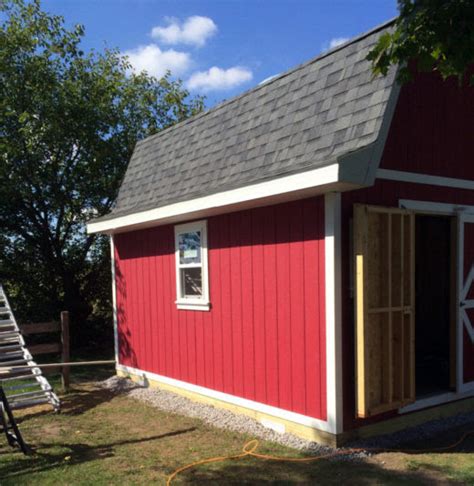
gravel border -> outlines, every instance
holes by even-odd
[[[127,378],[113,376],[106,380],[96,384],[100,387],[107,389],[119,394],[123,394],[151,405],[165,411],[198,419],[214,427],[245,434],[312,454],[328,454],[336,449],[315,442],[303,439],[289,433],[279,433],[264,426],[256,420],[242,414],[238,414],[206,404],[193,401],[175,393],[158,388],[151,388],[138,384]],[[366,452],[360,452],[350,453],[337,457],[338,460],[359,460],[371,455],[370,449],[387,448],[395,448],[403,443],[419,440],[429,439],[449,429],[465,425],[472,424],[474,429],[474,411],[436,420],[390,434],[351,442],[347,444],[345,448],[366,449]]]
[[[169,391],[158,388],[143,387],[126,378],[114,376],[98,384],[101,388],[105,388],[119,394],[124,393],[128,396],[149,404],[164,411],[199,419],[211,426],[235,432],[241,433],[303,451],[313,453],[328,453],[334,449],[315,442],[302,439],[292,434],[286,433],[281,434],[264,426],[256,420],[243,414],[236,414],[228,410],[217,408],[211,405],[197,402]]]

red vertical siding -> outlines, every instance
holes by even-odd
[[[387,140],[381,164],[381,168],[431,174],[439,176],[474,180],[474,164],[472,163],[474,154],[474,87],[460,87],[455,79],[443,82],[439,76],[425,73],[417,75],[414,81],[409,83],[402,88]]]
[[[175,302],[174,226],[166,226],[116,235],[117,303],[121,363],[173,378],[321,419],[326,419],[325,302],[324,279],[324,198],[313,198],[305,200],[208,218],[210,312],[177,310]]]

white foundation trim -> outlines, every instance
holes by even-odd
[[[179,216],[183,216],[187,221],[203,215],[203,211],[212,209],[229,207],[256,200],[265,200],[265,198],[305,191],[319,187],[341,183],[339,175],[339,164],[335,163],[324,167],[251,185],[244,187],[173,204],[120,217],[105,221],[92,222],[87,225],[87,233],[113,232],[121,228],[136,229],[144,225],[153,223],[176,222]]]
[[[207,397],[229,403],[286,420],[322,431],[331,432],[326,421],[314,418],[250,400],[178,380],[120,364],[116,364],[116,370],[147,378],[160,383],[166,384]]]
[[[115,257],[115,248],[114,244],[113,235],[110,235],[111,266],[112,286],[113,324],[114,336],[114,344],[115,360],[118,364],[118,352],[119,348],[118,341],[117,313],[116,292],[116,280]]]
[[[327,418],[328,428],[331,433],[337,434],[343,432],[343,420],[342,355],[341,293],[341,193],[327,193],[325,197],[325,281],[326,303],[326,358],[327,408]]]
[[[386,169],[378,169],[376,173],[376,178],[381,179],[398,181],[403,182],[430,185],[463,189],[474,190],[474,181],[462,179],[437,176],[411,172]]]

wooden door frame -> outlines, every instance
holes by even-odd
[[[468,217],[474,224],[474,206],[432,202],[431,201],[411,200],[399,199],[399,207],[411,210],[418,214],[445,216],[456,218],[455,244],[454,248],[456,252],[455,260],[457,264],[454,272],[455,282],[455,298],[452,303],[453,312],[456,317],[456,378],[456,390],[444,393],[431,397],[418,400],[414,403],[400,409],[398,413],[404,413],[460,399],[474,394],[474,381],[467,384],[463,383],[463,334],[464,326],[459,318],[458,297],[459,293],[464,281],[463,273],[459,270],[464,268],[463,263],[463,255],[461,251],[463,247],[463,218]]]

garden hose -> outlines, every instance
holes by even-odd
[[[214,457],[193,462],[178,468],[171,474],[167,478],[166,486],[170,486],[172,482],[178,474],[201,465],[232,460],[237,460],[249,457],[253,457],[257,459],[270,461],[302,463],[307,462],[312,462],[324,459],[329,459],[334,457],[364,452],[380,453],[383,452],[399,452],[411,454],[415,453],[440,452],[456,448],[459,445],[469,436],[474,434],[474,430],[463,434],[459,440],[447,446],[437,448],[423,449],[400,449],[378,448],[353,448],[336,451],[322,455],[298,458],[263,454],[256,452],[260,442],[256,438],[245,443],[241,453],[232,455]]]

